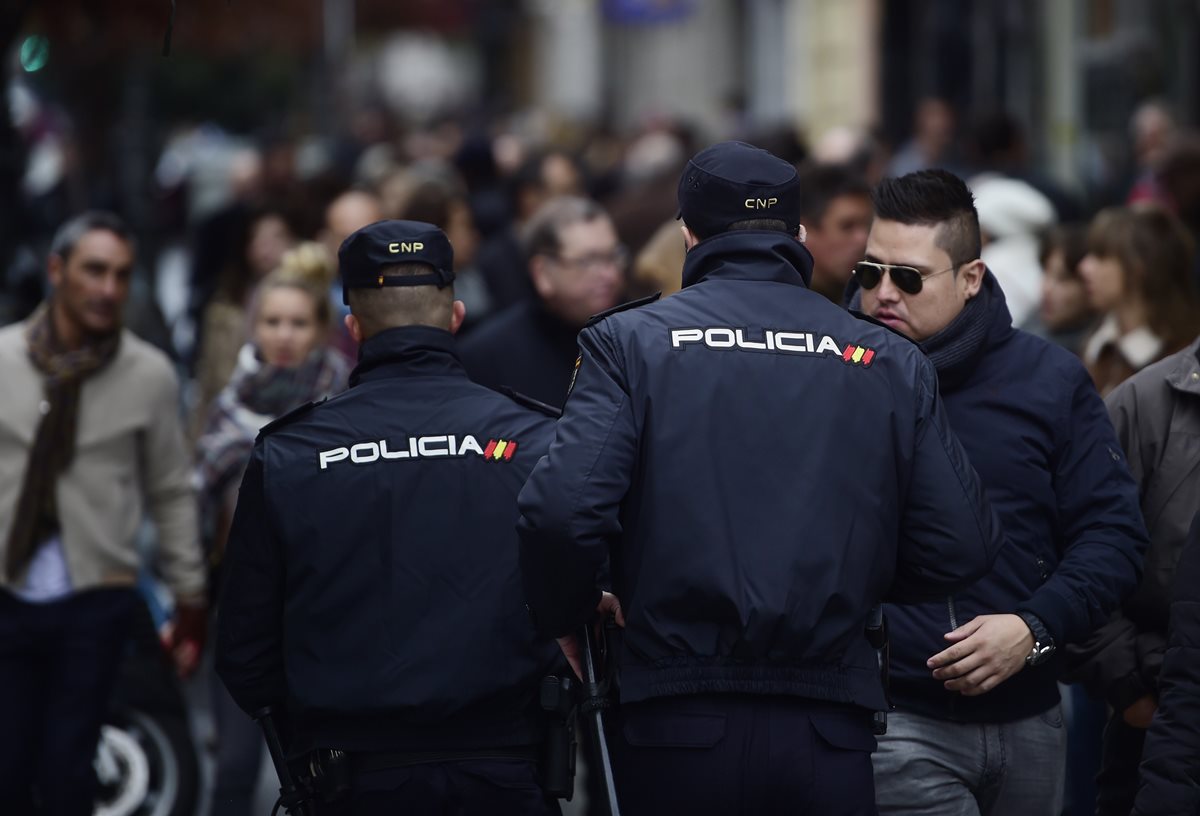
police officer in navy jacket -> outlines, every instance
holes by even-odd
[[[619,658],[620,703],[610,734],[620,804],[631,813],[873,813],[871,712],[886,706],[875,654],[863,632],[870,610],[884,598],[937,597],[985,573],[1002,539],[975,474],[947,424],[933,368],[915,345],[881,325],[852,316],[809,289],[813,261],[802,242],[795,169],[766,152],[741,143],[721,143],[701,152],[687,165],[677,191],[688,253],[679,295],[598,316],[581,332],[577,374],[553,443],[520,495],[521,564],[528,602],[542,632],[559,638],[570,653],[575,627],[619,603],[601,595],[596,576],[607,560],[625,624]]]
[[[350,235],[338,253],[352,333],[363,345],[347,393],[306,407],[262,429],[244,479],[231,532],[218,635],[217,670],[240,707],[251,713],[268,704],[285,715],[295,733],[290,753],[330,748],[348,753],[352,782],[350,812],[470,812],[540,814],[559,812],[541,791],[534,760],[544,729],[536,695],[540,680],[562,663],[555,643],[536,634],[521,595],[514,524],[517,492],[549,442],[553,425],[547,413],[470,382],[459,362],[453,336],[465,313],[453,296],[452,248],[441,230],[419,222],[383,221]]]

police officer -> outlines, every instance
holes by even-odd
[[[460,364],[453,335],[464,319],[464,305],[453,297],[452,249],[445,235],[431,224],[383,220],[352,233],[338,250],[350,333],[363,345],[347,393],[304,407],[264,428],[255,444],[233,521],[218,631],[217,670],[234,698],[250,714],[268,705],[283,711],[295,735],[288,752],[294,756],[316,749],[345,751],[352,784],[346,812],[547,814],[559,811],[538,785],[534,759],[542,734],[537,688],[563,659],[552,641],[537,638],[520,591],[514,519],[516,494],[551,438],[553,423],[548,414],[470,382]]]
[[[570,635],[602,602],[596,574],[610,556],[612,583],[626,622],[619,654],[620,707],[609,720],[616,789],[622,808],[631,813],[873,813],[872,712],[885,707],[876,656],[863,631],[870,610],[884,598],[942,596],[986,572],[1001,538],[976,476],[946,422],[931,364],[912,343],[881,325],[850,315],[809,289],[813,260],[801,240],[796,170],[765,151],[740,143],[721,143],[694,156],[677,187],[687,253],[679,295],[598,316],[581,332],[576,378],[553,442],[520,494],[521,561],[528,601],[541,630],[575,651]]]

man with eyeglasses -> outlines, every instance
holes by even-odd
[[[461,347],[462,360],[472,380],[492,388],[507,387],[558,408],[565,400],[578,351],[575,338],[591,316],[611,308],[619,302],[625,286],[626,251],[619,242],[611,219],[599,204],[587,199],[572,196],[550,199],[534,214],[523,234],[530,276],[538,299],[524,301],[501,312],[463,340]]]
[[[1134,484],[1104,407],[1078,358],[1053,344],[1014,328],[1001,288],[980,259],[980,229],[971,193],[959,177],[933,169],[883,181],[873,193],[875,217],[867,242],[866,257],[853,271],[859,288],[850,304],[916,342],[935,366],[949,420],[981,478],[1007,538],[991,572],[968,588],[929,602],[886,605],[891,641],[891,700],[895,707],[874,759],[877,799],[881,814],[1057,816],[1062,810],[1066,739],[1057,686],[1064,644],[1082,639],[1099,626],[1138,582],[1147,537]]]
[[[932,365],[914,346],[880,326],[853,316],[810,289],[814,261],[804,245],[796,169],[768,152],[734,141],[704,149],[688,163],[677,188],[686,250],[681,291],[664,300],[644,299],[597,316],[580,332],[578,372],[550,447],[519,495],[521,562],[526,599],[538,629],[574,654],[573,635],[613,595],[601,595],[598,572],[611,562],[611,587],[623,612],[622,644],[615,650],[620,704],[608,722],[617,797],[626,813],[873,815],[872,714],[885,706],[877,655],[865,632],[870,612],[881,600],[939,597],[985,574],[1002,539],[974,472],[946,423]]]

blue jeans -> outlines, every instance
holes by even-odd
[[[881,815],[908,814],[927,816],[1059,816],[1063,805],[1066,756],[1066,733],[1059,705],[1028,719],[996,724],[955,723],[902,712],[889,713],[887,735],[878,738],[879,748],[873,759],[877,804]]]

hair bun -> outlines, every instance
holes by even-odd
[[[323,244],[309,241],[301,243],[284,254],[276,271],[276,277],[283,280],[290,280],[324,288],[332,287],[337,275],[336,264]]]

